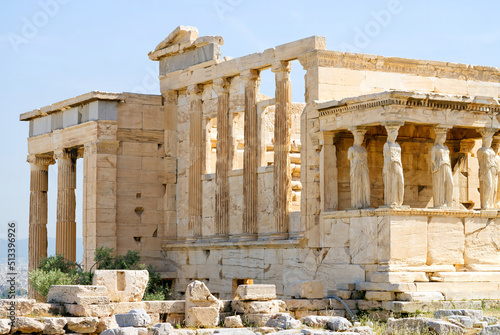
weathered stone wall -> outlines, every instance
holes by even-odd
[[[138,96],[118,104],[118,123],[117,138],[120,142],[116,158],[116,249],[119,254],[125,254],[127,250],[140,251],[142,261],[163,268],[164,264],[160,249],[163,236],[163,198],[165,190],[166,179],[175,179],[175,175],[169,175],[167,171],[172,170],[168,165],[176,163],[165,157],[163,130],[163,109],[161,96]],[[103,182],[103,175],[98,182]]]

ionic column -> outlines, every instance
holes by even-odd
[[[228,238],[229,226],[229,180],[228,176],[229,156],[229,147],[231,138],[229,128],[229,82],[228,78],[221,77],[214,80],[214,89],[218,96],[217,125],[216,175],[215,177],[216,183],[216,192],[215,196],[216,200],[215,209],[215,234],[214,239],[219,240],[225,240]]]
[[[76,183],[76,166],[77,150],[62,149],[55,152],[55,157],[58,163],[58,186],[57,209],[56,238],[56,254],[63,254],[65,258],[73,262],[76,261],[76,224],[75,219],[76,199],[75,195]]]
[[[40,259],[47,258],[47,221],[48,205],[47,201],[48,183],[48,171],[49,165],[56,163],[51,155],[29,155],[27,160],[30,164],[31,168],[30,187],[30,201],[29,224],[29,271],[34,270],[40,263]],[[29,298],[36,298],[37,294],[29,283]]]
[[[245,90],[244,132],[244,150],[243,173],[243,183],[244,187],[243,194],[244,209],[243,214],[243,234],[247,235],[251,238],[257,238],[258,229],[257,220],[257,207],[258,179],[257,170],[259,162],[258,157],[259,146],[258,137],[257,110],[257,101],[258,89],[260,82],[260,73],[256,70],[248,70],[241,73],[240,76],[244,82]]]
[[[287,238],[289,233],[291,202],[291,197],[292,193],[291,186],[290,156],[289,155],[291,143],[291,110],[292,96],[290,76],[291,66],[290,62],[277,62],[272,65],[272,70],[275,74],[276,82],[276,88],[275,99],[276,103],[275,116],[275,128],[274,137],[275,141],[274,150],[274,207],[276,227],[276,231],[275,238]]]
[[[202,183],[201,179],[202,173],[202,151],[203,153],[202,143],[202,89],[200,85],[193,85],[188,87],[187,92],[189,96],[191,109],[190,114],[190,157],[189,178],[188,209],[189,213],[188,232],[187,240],[196,241],[201,234],[202,200]]]

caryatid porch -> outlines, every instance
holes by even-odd
[[[385,290],[382,283],[413,283],[410,290],[423,291],[437,291],[436,286],[429,286],[429,281],[445,281],[456,271],[500,271],[500,257],[489,240],[495,237],[498,226],[497,196],[499,160],[492,141],[500,125],[497,118],[500,112],[499,100],[491,98],[481,99],[447,95],[392,91],[329,102],[319,103],[315,106],[319,114],[318,150],[320,150],[321,220],[336,225],[337,220],[349,223],[351,235],[358,228],[359,239],[350,248],[360,248],[352,261],[359,264],[373,264],[372,270],[367,272],[366,284],[358,284],[362,290]],[[468,281],[478,280],[482,273],[470,274]],[[481,230],[488,235],[478,238],[477,232]]]

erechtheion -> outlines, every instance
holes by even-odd
[[[28,161],[31,165],[30,223],[30,270],[47,252],[47,214],[48,168],[57,161],[58,176],[57,219],[57,252],[75,260],[75,164],[83,164],[83,263],[90,268],[96,247],[113,247],[120,255],[128,250],[140,250],[143,261],[157,266],[165,279],[172,280],[176,292],[183,293],[190,280],[202,280],[219,298],[231,298],[236,285],[247,282],[276,284],[278,296],[290,297],[289,286],[299,280],[321,280],[326,290],[357,290],[371,292],[372,299],[393,300],[413,295],[443,297],[449,300],[474,299],[500,299],[500,222],[498,208],[498,172],[500,68],[327,51],[323,37],[314,36],[234,59],[221,56],[222,36],[198,37],[197,28],[179,26],[148,55],[159,64],[161,95],[92,92],[20,115],[22,121],[29,121]],[[305,70],[305,104],[292,102],[291,62]],[[269,70],[275,75],[275,94],[273,98],[259,93],[261,72]]]

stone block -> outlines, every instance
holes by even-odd
[[[489,264],[496,265],[500,264],[500,252],[497,247],[500,243],[500,220],[491,220],[479,218],[465,218],[465,252],[464,256],[466,264]]]
[[[33,318],[25,317],[17,317],[11,329],[11,333],[16,333],[14,332],[23,333],[40,333],[44,330],[45,326],[44,324],[37,319]]]
[[[68,330],[77,333],[95,333],[97,329],[99,322],[99,318],[95,317],[66,317]]]
[[[67,313],[74,316],[89,317],[106,317],[112,315],[114,312],[112,304],[98,305],[90,305],[68,304],[64,304]]]
[[[31,299],[0,299],[0,318],[8,318],[12,310],[14,310],[17,317],[26,315],[30,314],[33,310],[37,300]]]
[[[96,331],[97,333],[101,333],[107,329],[118,328],[118,325],[114,316],[110,316],[112,317],[102,317],[98,318],[98,322]]]
[[[397,298],[397,300],[402,301],[409,301],[424,302],[439,301],[443,301],[444,299],[444,295],[440,292],[404,292],[402,293],[398,293],[396,294]]]
[[[43,334],[64,334],[65,332],[64,328],[67,324],[67,320],[64,318],[60,318],[44,317],[43,320],[44,327]]]
[[[106,330],[100,334],[104,335],[145,335],[149,334],[147,328],[135,327],[126,327],[124,328],[114,328]]]
[[[185,322],[187,327],[205,328],[209,328],[216,327],[219,323],[219,309],[214,307],[192,307],[186,310],[186,318]]]
[[[461,218],[447,217],[431,217],[428,226],[428,264],[464,264],[464,248],[465,242],[464,225]]]
[[[233,300],[231,303],[231,307],[234,312],[242,314],[274,314],[279,312],[286,308],[280,307],[285,302],[276,300],[268,301],[251,301]]]
[[[361,218],[351,218],[350,221],[349,231],[350,245],[350,253],[353,264],[371,264],[377,262],[377,226],[379,218],[377,217],[363,217]]]
[[[94,101],[89,103],[89,121],[98,120],[117,120],[117,101],[106,101],[100,100],[98,101]]]
[[[265,325],[266,327],[270,327],[284,329],[298,329],[302,327],[302,323],[298,320],[294,319],[289,313],[278,313],[276,314],[275,314],[267,321]]]
[[[36,136],[51,132],[52,128],[51,115],[48,115],[43,117],[32,120],[32,126],[33,124],[32,131],[32,136]]]
[[[141,301],[145,291],[149,278],[149,274],[147,270],[96,270],[94,274],[93,281],[93,285],[101,285],[107,287],[107,294],[111,301],[118,302],[137,301]]]
[[[273,315],[274,314],[248,314],[244,315],[244,321],[245,323],[254,327],[261,327],[265,326],[267,322]]]
[[[69,304],[79,304],[83,305],[96,304],[108,304],[110,299],[106,296],[107,292],[106,287],[97,285],[92,286],[88,285],[52,285],[48,293],[47,298],[47,302],[53,302]]]
[[[51,127],[52,131],[60,129],[64,128],[63,127],[63,114],[62,112],[59,112],[51,114]]]
[[[296,298],[313,299],[320,299],[324,298],[324,293],[323,282],[316,280],[309,281],[300,281],[292,284],[290,289],[292,293],[290,294]]]
[[[151,335],[164,335],[169,334],[174,330],[173,326],[169,323],[156,323],[151,329]]]
[[[328,290],[327,295],[328,296],[336,296],[344,300],[347,300],[351,298],[351,291],[343,290]]]
[[[239,285],[235,293],[235,300],[246,300],[263,301],[267,301],[272,300],[276,298],[276,286],[274,285],[258,284],[260,285]]]
[[[404,265],[422,265],[426,264],[427,258],[427,217],[419,217],[415,216],[411,217],[392,216],[386,218],[379,228],[378,253],[378,261],[391,262]]]
[[[80,123],[81,121],[81,115],[79,112],[77,107],[73,108],[71,108],[62,112],[63,120],[63,128],[64,128],[76,125]]]
[[[0,319],[0,334],[6,334],[10,333],[11,328],[10,324],[11,320],[9,319]]]
[[[124,314],[115,314],[115,318],[117,323],[118,323],[119,327],[147,327],[151,323],[151,319],[144,309],[133,309],[129,312]]]
[[[236,316],[227,316],[224,320],[224,327],[227,328],[241,328],[243,327],[243,323],[241,317],[238,315],[234,315]]]
[[[430,280],[427,277],[425,272],[375,272],[371,274],[370,279],[371,282],[384,283],[405,283],[418,281],[421,282],[426,282]]]
[[[395,295],[393,292],[381,291],[367,291],[365,294],[365,298],[366,300],[385,301],[390,301],[395,300]]]

